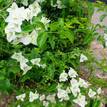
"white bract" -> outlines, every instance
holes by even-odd
[[[26,96],[25,92],[24,94],[23,94],[16,96],[16,99],[19,100],[24,101],[24,100]]]
[[[18,35],[19,41],[20,42],[24,44],[25,45],[29,45],[31,42],[33,45],[37,45],[37,40],[38,34],[36,30],[34,30],[29,34],[30,33],[22,34]]]
[[[88,58],[83,54],[81,54],[80,58],[80,62],[83,62],[88,60]]]
[[[39,97],[39,93],[38,95],[37,90],[34,94],[31,90],[30,92],[29,97],[29,102],[33,102],[33,101],[38,99]]]
[[[25,71],[23,73],[24,76],[30,69],[31,71],[32,67],[27,65],[26,63],[20,63],[20,66],[21,70]]]
[[[7,17],[5,21],[9,23],[17,24],[21,25],[22,23],[23,20],[24,22],[25,15],[25,11],[24,7],[20,7],[20,9],[15,2],[14,2],[11,7],[6,10],[9,12],[9,16]]]
[[[42,15],[41,21],[45,26],[51,21],[47,18],[43,16]]]
[[[12,56],[11,58],[17,60],[19,62],[23,63],[27,63],[29,60],[25,58],[22,54],[22,52],[17,53],[15,52]]]
[[[60,88],[58,88],[57,96],[60,100],[61,101],[65,100],[65,101],[69,100],[69,97],[67,91]]]
[[[86,99],[84,95],[79,94],[77,98],[78,99],[74,99],[73,102],[77,104],[81,107],[85,107],[86,103],[87,105]]]
[[[46,96],[44,94],[40,96],[39,100],[41,101],[45,100]]]
[[[19,63],[20,61],[20,66],[21,70],[25,71],[23,73],[24,76],[30,69],[31,71],[32,67],[28,65],[27,66],[27,62],[29,62],[29,60],[25,58],[22,54],[22,52],[18,52],[20,53],[14,53],[11,58],[14,59],[16,59]]]
[[[73,68],[70,67],[70,69],[68,73],[69,77],[74,78],[79,75],[77,73]]]
[[[26,34],[22,34],[21,36],[21,34],[17,36],[19,36],[19,42],[24,43],[22,44],[27,45],[31,43],[31,39],[29,34],[27,32]]]
[[[40,64],[41,58],[34,58],[36,59],[32,59],[31,62],[33,65],[37,65],[39,67],[45,68],[46,66],[46,64]]]
[[[17,107],[22,107],[19,105],[17,105]]]
[[[43,105],[44,107],[48,107],[49,103],[48,101],[43,101]]]
[[[64,70],[60,75],[59,80],[60,82],[64,82],[68,80],[68,75],[67,72],[66,74]]]
[[[88,95],[90,98],[94,98],[96,94],[96,92],[91,89],[89,89]]]
[[[101,94],[102,91],[101,88],[98,88],[97,90],[97,94]]]
[[[71,87],[70,88],[72,92],[72,94],[76,97],[79,92],[80,94],[79,82],[75,79],[74,78],[69,82],[71,83]]]
[[[36,0],[33,4],[29,5],[29,8],[31,12],[32,17],[35,16],[36,16],[41,12],[41,8],[38,2]]]
[[[30,35],[31,41],[32,44],[37,45],[38,32],[35,30],[33,30]]]
[[[81,87],[88,88],[89,87],[89,83],[84,80],[85,79],[79,78],[79,86]]]
[[[56,103],[56,102],[55,98],[56,94],[51,94],[53,95],[48,95],[46,98],[46,100],[50,101],[52,103]]]
[[[36,59],[32,59],[31,62],[33,65],[36,65],[40,67],[40,63],[41,59],[39,58],[34,58]]]

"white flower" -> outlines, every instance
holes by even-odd
[[[30,69],[31,71],[32,67],[27,65],[26,63],[20,63],[20,66],[21,70],[25,71],[23,73],[24,76]]]
[[[17,105],[17,107],[22,107],[19,105]]]
[[[20,33],[22,30],[21,31],[21,26],[18,24],[9,23],[6,27],[5,29],[5,33],[16,32]]]
[[[43,101],[43,105],[44,107],[48,107],[49,103],[48,101]]]
[[[17,24],[21,25],[22,23],[22,21],[26,20],[24,19],[25,17],[26,16],[24,7],[20,7],[22,8],[17,8],[13,10],[10,11],[12,12],[10,12],[8,17],[7,17],[5,21],[9,23],[16,24]]]
[[[32,44],[37,45],[37,42],[38,34],[36,30],[33,30],[30,35],[31,41]]]
[[[83,54],[81,54],[80,58],[80,62],[83,62],[88,60],[88,58]]]
[[[73,102],[77,104],[81,107],[85,107],[86,103],[87,105],[86,99],[84,95],[79,94],[77,98],[78,99],[74,99]]]
[[[57,96],[60,100],[61,101],[65,100],[65,101],[69,100],[69,97],[67,91],[62,89],[58,88]]]
[[[43,68],[47,67],[46,66],[46,64],[41,64],[40,66]]]
[[[105,32],[104,35],[104,40],[107,41],[107,34]]]
[[[42,15],[41,22],[45,25],[46,25],[51,21],[49,19],[43,16]]]
[[[17,5],[14,1],[11,7],[6,10],[9,12],[11,12],[17,8],[19,7]]]
[[[24,76],[27,72],[27,71],[31,70],[32,67],[27,65],[28,64],[26,64],[29,60],[25,58],[22,54],[22,52],[18,52],[20,53],[14,53],[11,58],[16,59],[19,63],[20,61],[20,66],[21,70],[25,71],[23,73]]]
[[[26,37],[22,37],[20,40],[20,42],[24,44],[25,45],[26,45],[30,44],[31,40],[29,39],[32,39],[28,36],[24,36]]]
[[[16,39],[17,35],[16,37],[15,32],[10,32],[8,33],[7,33],[6,37],[8,42],[11,42]]]
[[[79,75],[77,73],[73,68],[70,67],[70,69],[68,73],[69,77],[73,78],[74,76],[74,78]]]
[[[17,35],[18,41],[24,44],[25,45],[29,45],[31,43],[31,39],[29,33],[25,33],[23,34],[19,34]]]
[[[39,58],[34,58],[36,59],[32,59],[31,62],[33,65],[36,65],[40,67],[41,66],[40,63],[41,59]]]
[[[64,70],[60,75],[59,80],[60,82],[64,82],[68,80],[68,75],[67,72],[66,74]]]
[[[72,92],[72,94],[76,97],[79,92],[80,92],[79,83],[76,79],[73,78],[70,82],[71,83],[71,87],[70,88]]]
[[[16,59],[18,62],[23,63],[27,63],[29,60],[25,58],[22,54],[22,52],[18,52],[20,53],[14,53],[11,58],[14,59]]]
[[[25,19],[28,21],[32,19],[33,17],[32,11],[28,8],[26,8],[25,11],[26,14]]]
[[[52,103],[56,103],[55,96],[55,94],[51,94],[53,95],[48,95],[46,98],[46,100],[50,101]]]
[[[29,98],[29,102],[33,102],[35,100],[39,98],[39,93],[38,95],[37,91],[34,93],[30,91]]]
[[[92,98],[96,95],[96,92],[91,89],[89,89],[88,95],[91,99]]]
[[[102,91],[101,88],[98,88],[97,91],[98,94],[101,94]]]
[[[81,87],[88,88],[89,86],[88,82],[87,82],[81,78],[79,78],[79,86]]]
[[[44,94],[40,96],[39,100],[42,101],[46,99],[44,98],[46,98]]]
[[[34,30],[30,33],[32,34],[25,33],[27,34],[24,34],[20,35],[22,34],[18,35],[20,39],[19,41],[25,45],[29,45],[31,43],[35,45],[37,45],[37,41],[38,33]]]
[[[24,100],[26,96],[25,92],[24,94],[23,94],[16,96],[16,99],[19,100],[24,101]]]
[[[36,0],[34,3],[29,6],[29,8],[32,14],[32,16],[36,16],[41,12],[41,8],[38,2]]]

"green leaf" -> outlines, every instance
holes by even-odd
[[[87,34],[85,36],[84,40],[84,44],[89,44],[93,39],[93,33],[92,35],[91,31],[87,31],[86,29]]]
[[[66,29],[64,30],[59,31],[61,39],[62,38],[63,39],[68,39],[72,44],[74,41],[74,37],[73,32],[67,29],[66,31]]]
[[[101,101],[97,99],[92,100],[90,102],[90,106],[93,107],[100,107]]]
[[[3,80],[5,79],[1,80],[0,81],[0,90],[3,91],[9,91],[7,90],[11,89],[11,85],[9,80],[7,79]]]
[[[28,6],[28,0],[23,0],[21,1],[24,6]]]
[[[34,26],[28,23],[24,24],[22,27],[22,31],[27,33],[33,31],[34,27]]]
[[[39,34],[37,42],[39,47],[39,48],[43,48],[46,42],[48,36],[46,32],[43,32]]]
[[[104,14],[100,16],[100,21],[102,22],[107,15],[107,14]]]

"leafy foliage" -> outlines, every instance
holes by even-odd
[[[62,4],[66,7],[64,8],[60,8],[51,6],[51,3],[56,4],[57,0],[45,0],[42,4],[41,2],[42,12],[38,17],[33,17],[32,23],[29,22],[31,21],[24,21],[22,27],[21,25],[22,30],[22,34],[31,33],[33,29],[37,27],[42,29],[38,34],[37,43],[38,45],[36,46],[32,44],[25,46],[21,43],[15,45],[7,42],[6,37],[4,30],[6,25],[5,20],[8,14],[5,10],[11,5],[13,1],[11,0],[6,1],[0,0],[0,54],[0,91],[4,92],[10,92],[8,93],[14,92],[18,93],[18,92],[26,90],[27,91],[32,88],[33,90],[36,87],[39,92],[46,93],[51,93],[56,91],[56,87],[59,80],[59,76],[65,68],[65,70],[68,70],[70,66],[71,67],[77,69],[75,70],[79,70],[80,66],[80,57],[81,53],[86,53],[87,55],[87,49],[88,49],[91,42],[94,38],[94,31],[91,27],[90,19],[93,12],[93,5],[85,0],[62,0]],[[41,64],[45,63],[46,67],[43,69],[40,67],[33,65],[32,69],[25,75],[22,75],[22,69],[21,71],[19,67],[20,63],[16,61],[11,58],[12,54],[16,52],[20,52],[21,51],[26,58],[30,60],[34,58],[36,58],[40,57],[41,59]],[[20,6],[28,7],[28,4],[32,4],[35,0],[16,0],[17,4]],[[52,21],[50,23],[46,28],[45,26],[40,20],[41,14],[42,14]],[[22,103],[22,106],[26,106],[32,107],[36,106],[40,107],[42,106],[38,101],[31,104],[30,105],[27,101],[24,105]],[[101,80],[97,80],[96,78],[90,80],[91,82],[96,81],[94,85],[98,84],[100,86],[105,86],[105,81]],[[75,106],[69,102],[61,104],[59,101],[55,106],[60,107],[68,107],[72,105]],[[90,101],[90,105],[93,107],[97,107],[100,105],[100,101],[95,100],[97,101]],[[30,61],[27,65],[31,65]],[[90,61],[88,64],[90,65]],[[81,72],[78,73],[81,74]]]

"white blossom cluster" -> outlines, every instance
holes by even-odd
[[[20,53],[14,53],[11,58],[17,60],[18,63],[19,61],[21,70],[23,70],[23,75],[25,75],[28,71],[32,69],[32,66],[29,66],[27,63],[29,62],[29,60],[25,58],[22,54],[22,52],[18,52]],[[39,67],[45,68],[46,66],[46,64],[42,64],[40,63],[41,59],[39,58],[34,58],[36,59],[31,59],[30,62],[33,64],[31,65],[37,65]]]
[[[63,87],[59,85],[58,88],[57,96],[60,100],[61,101],[65,101],[70,99],[69,95],[70,96],[71,93],[73,95],[75,99],[73,99],[73,102],[77,104],[81,107],[85,107],[86,103],[87,105],[86,97],[85,95],[81,93],[81,88],[83,88],[89,91],[87,92],[89,93],[87,93],[90,99],[91,98],[96,98],[100,93],[101,95],[101,88],[97,89],[97,91],[94,90],[90,88],[91,84],[88,84],[90,83],[81,78],[79,78],[77,72],[72,68],[70,68],[67,74],[64,70],[60,75],[59,80],[60,83],[66,82],[69,83],[69,87],[68,85],[66,89],[61,88]]]
[[[27,45],[31,43],[32,44],[37,45],[38,30],[37,29],[39,28],[35,28],[31,33],[23,33],[22,29],[21,27],[23,23],[25,20],[28,21],[32,22],[32,18],[35,17],[37,17],[40,12],[41,12],[41,8],[38,2],[39,1],[36,1],[32,4],[28,6],[30,7],[26,8],[22,7],[18,7],[16,3],[14,2],[11,7],[6,10],[9,12],[9,16],[7,17],[5,21],[8,23],[5,29],[5,31],[7,39],[8,42],[12,42],[13,44],[24,43],[22,44]],[[41,21],[44,25],[46,28],[47,24],[51,21],[46,18],[47,17],[42,16]]]
[[[41,101],[44,107],[48,107],[49,103],[56,103],[55,95],[56,96],[55,94],[50,94],[46,96],[45,94],[40,94],[36,91],[34,92],[30,91],[29,94],[29,102],[31,102],[31,103],[36,100],[37,100]],[[25,100],[26,96],[26,94],[24,93],[15,97],[17,98],[15,99],[22,101],[23,102]],[[18,106],[20,106],[19,104]]]
[[[62,101],[66,101],[70,100],[70,96],[71,94],[74,98],[72,101],[77,104],[81,107],[85,107],[86,103],[87,105],[87,100],[86,96],[82,93],[81,88],[88,90],[87,96],[90,98],[96,98],[100,93],[101,95],[101,88],[95,89],[90,88],[91,85],[86,81],[78,76],[77,72],[72,68],[70,67],[69,71],[67,72],[63,71],[60,75],[59,78],[59,82],[57,88],[57,92],[53,94],[46,95],[44,94],[40,94],[36,91],[34,92],[30,91],[29,94],[29,102],[34,102],[32,101],[38,100],[42,102],[43,104],[43,106],[48,107],[50,103],[56,103],[56,98],[59,99],[60,103]],[[27,7],[29,8],[20,7],[19,8],[15,2],[14,2],[11,7],[6,10],[9,12],[9,16],[6,19],[7,25],[5,29],[7,40],[9,42],[16,43],[14,44],[22,43],[25,45],[32,44],[37,45],[38,31],[39,31],[38,28],[32,29],[34,30],[30,33],[23,33],[22,28],[21,28],[24,21],[28,21],[31,23],[32,23],[32,19],[33,17],[37,17],[40,12],[41,12],[41,8],[39,3],[43,2],[45,0],[37,0],[32,4]],[[41,58],[36,58],[29,60],[22,55],[22,52],[18,52],[20,53],[14,53],[11,58],[17,60],[17,63],[18,61],[20,65],[20,69],[23,71],[23,75],[24,75],[30,70],[31,70],[33,65],[44,68],[46,67],[46,64],[41,64]],[[46,30],[48,26],[48,22],[49,24],[50,20],[43,16],[42,15],[40,22],[44,24],[45,28]],[[52,6],[60,9],[65,8],[62,4],[61,0],[57,0],[56,4],[51,3]],[[26,93],[23,93],[23,94],[16,96],[16,99],[21,101],[23,102],[27,96]],[[80,62],[84,62],[88,60],[88,58],[83,54],[81,54],[80,58]],[[107,34],[106,35],[105,33],[104,38],[107,43]],[[61,85],[62,84],[66,86],[66,88]],[[29,63],[33,64],[29,66]],[[65,85],[70,84],[67,86]],[[17,106],[20,107],[20,105]],[[40,27],[39,29],[41,29]]]
[[[81,107],[85,107],[85,106],[87,103],[86,99],[87,99],[85,95],[82,93],[81,92],[81,88],[83,88],[89,91],[88,92],[87,94],[89,98],[97,98],[102,91],[101,88],[96,89],[98,90],[92,90],[94,89],[90,88],[91,84],[88,84],[90,83],[81,78],[79,78],[77,73],[74,69],[70,67],[69,71],[68,72],[67,74],[64,70],[61,74],[60,73],[59,80],[60,84],[59,82],[57,88],[57,93],[47,95],[43,94],[36,93],[38,92],[36,90],[34,94],[32,91],[30,91],[29,96],[29,102],[34,102],[32,101],[39,100],[41,103],[42,101],[42,103],[44,107],[48,107],[50,103],[56,103],[56,98],[58,98],[60,102],[65,101],[71,100],[70,99],[70,95],[73,95],[74,97],[74,99],[72,101],[76,104],[77,104]],[[22,101],[22,103],[25,99],[26,95],[25,93],[17,96],[16,95],[16,99]],[[64,83],[66,82],[70,84],[67,87],[66,85],[66,89],[63,89],[62,83],[66,84]]]
[[[88,60],[88,58],[83,54],[81,54],[80,57],[80,62],[84,62]]]

